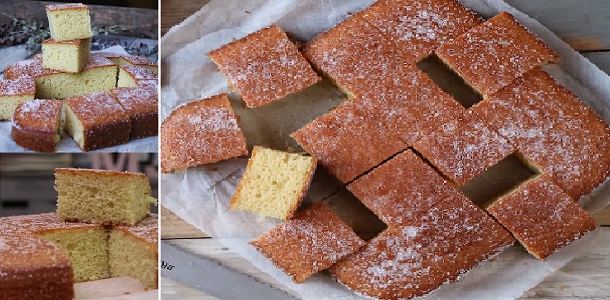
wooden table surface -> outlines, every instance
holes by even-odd
[[[568,0],[542,0],[536,1],[506,0],[510,5],[535,18],[607,73],[610,74],[610,0],[597,1],[589,0],[576,2]],[[608,299],[610,292],[610,231],[610,207],[594,214],[597,223],[603,226],[599,229],[604,237],[601,244],[584,257],[574,260],[522,296],[521,299]],[[207,235],[188,224],[166,209],[161,208],[161,238],[192,252],[230,267],[239,272],[245,273],[262,282],[268,283],[280,289],[286,289],[268,275],[257,270],[247,261],[211,239]],[[165,34],[169,29],[200,9],[211,0],[161,0],[161,35]],[[162,299],[218,299],[203,292],[162,277],[161,281]],[[287,290],[288,293],[294,295],[291,291]]]

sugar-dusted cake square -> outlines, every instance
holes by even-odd
[[[48,39],[42,42],[42,49],[43,53],[42,66],[45,68],[68,73],[77,73],[83,70],[89,61],[90,53],[90,45],[91,39],[82,39],[59,42],[52,39]]]
[[[601,118],[572,93],[557,83],[545,72],[535,69],[518,79],[512,84],[501,90],[475,106],[471,110],[493,127],[516,147],[534,167],[551,176],[552,180],[574,199],[586,194],[599,185],[610,173],[610,128]]]
[[[393,155],[405,149],[409,146],[401,140],[401,132],[396,132],[385,126],[379,117],[380,112],[374,113],[375,107],[366,102],[356,101],[352,99],[343,103],[328,113],[318,118],[290,135],[323,166],[342,182],[347,183],[376,166]]]
[[[497,200],[488,207],[487,211],[507,229],[512,233],[525,249],[537,258],[543,260],[563,247],[580,238],[596,228],[595,220],[584,210],[567,194],[558,186],[552,182],[551,178],[544,174],[518,187],[515,191]]]
[[[455,38],[472,27],[482,22],[481,18],[454,0],[436,0],[416,1],[382,0],[376,2],[361,12],[360,16],[378,30],[387,38],[395,44],[406,62],[414,63],[430,55],[436,47]]]
[[[137,86],[139,87],[124,87],[112,89],[110,92],[123,108],[131,120],[131,126],[130,139],[136,139],[150,136],[154,136],[158,134],[158,94],[155,88]]]
[[[46,11],[49,22],[49,28],[51,33],[51,37],[58,42],[79,39],[87,39],[92,37],[91,23],[88,8],[86,5],[79,3],[68,3],[64,4],[54,4],[46,6]]]
[[[437,195],[431,192],[426,194],[436,198],[436,203],[428,208],[429,201],[420,202],[407,196],[403,200],[413,202],[403,211],[408,217],[402,225],[392,226],[371,241],[359,251],[338,262],[330,270],[340,283],[366,296],[381,299],[408,299],[425,294],[438,288],[444,283],[456,281],[460,276],[480,263],[495,256],[514,243],[514,238],[488,214],[476,206],[454,186],[449,185],[445,188],[452,191],[445,195]],[[399,173],[391,176],[407,179]],[[431,187],[422,182],[422,189]]]
[[[143,67],[147,68],[156,73],[158,73],[158,67],[157,63],[154,62],[145,57],[134,55],[122,55],[117,58],[117,61],[118,65],[134,65]]]
[[[323,73],[341,90],[350,98],[359,96],[373,86],[370,81],[380,82],[397,67],[404,63],[397,48],[376,29],[356,13],[334,27],[320,34],[304,46],[303,54],[316,69]]]
[[[182,169],[215,162],[249,154],[245,137],[239,126],[237,118],[229,101],[227,94],[220,94],[206,99],[190,102],[174,109],[161,125],[161,166],[163,174],[178,169]]]
[[[231,87],[239,92],[248,107],[252,108],[262,106],[281,99],[316,83],[320,79],[295,46],[288,38],[285,32],[278,26],[274,24],[251,34],[243,38],[225,45],[207,54],[227,78]]]
[[[470,111],[467,111],[456,119],[442,125],[420,139],[414,144],[414,148],[426,159],[439,169],[444,174],[460,185],[464,185],[472,179],[511,154],[516,150],[512,144]]]
[[[38,74],[43,71],[42,64],[42,59],[38,59],[32,58],[34,59],[29,59],[23,60],[13,63],[9,65],[4,69],[4,73],[5,79],[16,79],[22,77],[34,77]]]
[[[114,98],[109,92],[99,92],[87,95],[70,98],[65,100],[65,130],[76,142],[83,151],[89,151],[123,144],[129,141],[131,129],[131,122],[129,117],[123,108]]]
[[[32,77],[23,77],[21,78],[0,80],[0,121],[11,120],[11,119],[18,104],[31,100],[34,100],[36,86]]]
[[[231,200],[229,209],[249,211],[269,217],[277,218],[286,220],[292,218],[308,189],[316,168],[316,161],[313,157],[300,154],[271,149],[259,146],[255,146],[245,172]]]
[[[510,84],[517,78],[532,69],[547,62],[554,62],[557,58],[556,54],[533,34],[515,20],[511,14],[503,12],[475,27],[451,41],[448,41],[436,50],[437,55],[463,78],[470,85],[485,96],[489,96],[501,88]]]
[[[138,82],[144,80],[157,80],[157,73],[146,67],[137,65],[123,65],[119,67],[119,71],[118,78],[117,87],[129,87],[138,86]]]
[[[12,120],[11,136],[15,143],[27,149],[40,152],[55,152],[56,143],[60,140],[63,101],[59,100],[32,100],[18,104]]]
[[[355,252],[366,244],[362,239],[327,206],[322,203],[317,203],[294,216],[294,218],[265,233],[250,243],[255,248],[291,277],[295,283],[302,283],[312,275],[326,269],[346,256]]]

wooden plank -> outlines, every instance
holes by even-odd
[[[88,5],[93,27],[120,25],[143,37],[157,39],[158,37],[158,10],[151,9],[105,6],[99,5]],[[22,18],[31,22],[35,21],[39,23],[48,24],[46,13],[45,6],[49,4],[57,4],[56,2],[21,0],[2,0],[2,11],[14,17]],[[7,17],[2,17],[1,20],[6,21]]]
[[[161,207],[160,225],[161,235],[161,239],[167,239],[190,238],[197,238],[208,237],[208,235],[199,230],[193,226],[189,224],[174,214],[174,213],[162,206]]]

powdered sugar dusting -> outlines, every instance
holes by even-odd
[[[56,4],[48,5],[47,4],[46,9],[51,11],[62,10],[82,9],[88,9],[87,6],[81,3],[65,3],[63,4]]]
[[[54,134],[57,128],[57,121],[61,113],[61,109],[63,104],[62,100],[40,100],[27,101],[19,104],[16,109],[13,116],[13,127],[20,129],[38,131],[48,131]]]
[[[0,81],[0,96],[25,95],[35,95],[35,86],[34,79],[30,77],[22,77],[15,79],[6,79]]]
[[[114,226],[112,230],[120,230],[129,234],[150,244],[158,244],[158,215],[152,214],[134,226]]]

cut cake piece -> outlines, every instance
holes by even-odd
[[[596,228],[595,220],[568,195],[552,182],[551,178],[544,174],[518,187],[511,193],[497,200],[487,208],[488,212],[515,236],[525,248],[529,252],[538,259],[543,260],[563,247],[580,238]]]
[[[142,66],[132,65],[124,65],[119,67],[119,73],[118,78],[117,87],[129,87],[138,86],[138,82],[144,80],[157,80],[157,73],[153,71],[148,68]]]
[[[418,206],[419,201],[413,201],[413,212],[405,211],[408,215],[414,216],[398,226],[391,227],[372,240],[362,249],[335,264],[330,270],[339,282],[365,296],[382,299],[408,299],[425,294],[440,287],[444,283],[456,281],[459,277],[482,262],[495,256],[514,243],[513,237],[488,214],[475,205],[454,186],[449,185],[445,188],[452,191],[445,196],[431,193],[429,195],[436,198],[436,204],[426,209]],[[391,174],[392,177],[401,177],[397,174]]]
[[[158,288],[158,215],[152,214],[134,226],[116,226],[111,230],[108,242],[110,275],[113,277],[127,276],[138,279],[142,284],[149,288]]]
[[[437,0],[415,1],[389,0],[381,0],[376,2],[358,14],[377,29],[387,38],[396,45],[405,61],[409,63],[415,63],[428,56],[440,45],[455,38],[474,26],[482,23],[481,18],[455,0]]]
[[[83,151],[89,151],[123,144],[129,141],[131,129],[131,123],[130,118],[122,107],[110,93],[104,92],[100,92],[87,95],[70,98],[65,101],[65,129],[68,134],[73,137],[76,142]]]
[[[144,174],[103,170],[63,168],[56,168],[55,173],[55,189],[58,193],[57,210],[57,217],[62,221],[76,221],[99,224],[112,225],[135,225],[150,214],[150,204],[157,202],[151,195],[151,188],[149,180]]]
[[[475,27],[453,40],[448,41],[438,48],[435,53],[451,68],[455,71],[470,85],[483,95],[488,96],[511,83],[526,72],[546,62],[553,62],[557,60],[557,55],[534,35],[516,21],[510,13],[503,12]]]
[[[11,64],[7,66],[4,70],[4,75],[5,79],[15,79],[23,77],[33,77],[42,71],[42,59],[25,59],[27,60],[22,60]]]
[[[23,77],[21,78],[0,80],[0,121],[11,120],[11,119],[18,104],[31,100],[34,100],[35,90],[35,85],[34,80],[30,77]]]
[[[51,37],[58,42],[79,39],[87,39],[92,37],[91,23],[89,13],[87,6],[80,3],[69,3],[65,4],[55,4],[46,6],[46,11],[49,22],[49,28],[51,33]]]
[[[52,39],[48,39],[42,42],[43,59],[42,64],[43,68],[45,68],[68,73],[77,73],[82,71],[89,62],[90,50],[90,45],[91,39],[72,40],[68,41],[58,42]]]
[[[111,52],[99,51],[97,52],[90,53],[90,57],[92,57],[96,59],[105,58],[109,60],[118,65],[119,65],[120,58],[124,55],[122,54]]]
[[[376,109],[373,105],[363,106],[361,102],[352,99],[342,103],[330,112],[316,119],[290,135],[294,139],[323,166],[332,174],[343,183],[347,183],[386,160],[396,153],[400,152],[409,146],[401,140],[401,133],[388,129],[379,118],[380,112],[370,112]]]
[[[610,171],[610,128],[601,118],[572,93],[557,83],[545,72],[536,68],[514,82],[473,107],[471,111],[485,121],[513,144],[530,161],[545,173],[575,200],[588,193],[604,181]]]
[[[27,149],[40,152],[55,152],[56,143],[60,140],[61,123],[62,119],[62,110],[63,102],[60,100],[33,100],[18,104],[13,117],[12,124],[11,136],[15,143]]]
[[[404,63],[398,49],[375,28],[357,14],[351,16],[334,27],[322,33],[306,44],[303,50],[303,55],[315,68],[324,74],[343,92],[350,98],[361,96],[361,92],[366,92],[374,86],[370,81],[381,82],[397,67]]]
[[[348,255],[355,252],[366,243],[326,205],[320,202],[315,204],[299,213],[292,219],[265,233],[250,243],[255,248],[291,277],[295,283],[302,283],[312,275],[326,269]]]
[[[274,24],[251,34],[241,39],[225,45],[207,54],[227,78],[231,87],[239,92],[249,108],[259,107],[281,99],[314,84],[320,80],[315,72],[299,52],[297,48],[288,38],[283,30],[278,26]]]
[[[131,119],[131,126],[130,139],[136,139],[150,136],[154,136],[158,134],[158,94],[156,89],[148,87],[124,87],[112,89],[110,92],[120,104]]]
[[[245,172],[230,203],[229,209],[250,211],[266,216],[285,220],[292,218],[309,187],[316,168],[316,161],[313,157],[255,146]]]
[[[467,111],[456,119],[442,125],[420,139],[414,144],[414,148],[426,159],[438,168],[441,172],[460,185],[464,185],[472,179],[511,154],[516,150],[508,141],[478,118],[471,111]]]
[[[156,73],[158,73],[158,67],[157,63],[153,62],[147,58],[139,56],[133,55],[123,55],[118,57],[117,62],[118,66],[127,65],[132,65],[139,66],[147,68]]]
[[[246,140],[238,124],[237,118],[229,101],[227,94],[221,94],[205,99],[191,102],[174,109],[161,125],[161,166],[163,174],[178,169],[182,169],[215,162],[241,156],[248,154]]]

